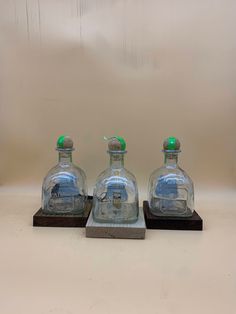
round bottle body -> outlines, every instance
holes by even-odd
[[[84,212],[85,205],[87,198],[87,190],[86,177],[84,171],[71,163],[64,163],[62,162],[50,170],[44,180],[42,190],[42,209],[45,213],[52,214],[79,214]]]
[[[136,180],[134,176],[128,171],[124,168],[113,168],[111,167],[106,170],[100,174],[97,180],[94,190],[93,213],[93,217],[95,221],[103,223],[133,223],[137,221],[139,213],[138,196],[138,192]]]
[[[190,177],[180,168],[178,166],[173,168],[164,166],[154,171],[150,178],[149,183],[149,195],[148,199],[151,213],[157,216],[187,217],[192,216],[194,209],[194,190],[193,183]]]

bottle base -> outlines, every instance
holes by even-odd
[[[189,208],[184,211],[181,211],[175,208],[171,209],[161,209],[163,210],[158,209],[154,209],[150,208],[150,211],[153,215],[161,217],[192,217],[193,213]]]
[[[84,209],[81,209],[77,210],[73,209],[69,210],[71,209],[64,210],[58,209],[60,210],[56,209],[49,210],[45,209],[42,209],[42,210],[44,214],[53,215],[77,215],[82,214],[84,213]]]
[[[193,214],[193,210],[190,209],[187,205],[187,201],[183,199],[175,199],[171,200],[171,199],[158,198],[154,198],[151,203],[150,206],[150,210],[153,215],[157,216],[166,217],[164,216],[175,217],[191,217]]]
[[[71,197],[63,197],[52,198],[46,203],[42,209],[43,212],[49,214],[57,215],[70,214],[72,215],[81,214],[84,212],[85,203],[85,199],[80,197],[71,196]]]
[[[120,224],[132,224],[137,222],[138,220],[138,218],[130,220],[112,219],[106,219],[100,218],[93,216],[94,221],[100,223],[105,223]]]
[[[95,205],[95,206],[93,210],[93,217],[94,221],[101,223],[123,224],[131,224],[137,222],[139,213],[139,209],[135,206],[132,204],[122,204],[121,208],[114,208],[111,204],[103,203]]]

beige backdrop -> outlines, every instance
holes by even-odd
[[[55,149],[57,136],[66,133],[73,137],[76,146],[75,161],[86,171],[91,189],[97,175],[107,166],[106,146],[102,137],[115,134],[123,136],[127,141],[128,154],[126,160],[127,167],[135,174],[144,190],[150,173],[162,163],[161,145],[164,138],[175,134],[182,142],[181,164],[195,181],[196,187],[234,187],[236,183],[236,91],[235,87],[236,71],[236,39],[235,35],[236,17],[236,2],[228,0],[223,1],[207,0],[203,1],[189,0],[172,1],[140,0],[49,0],[0,0],[0,33],[1,149],[1,185],[40,183],[46,172],[57,160]]]

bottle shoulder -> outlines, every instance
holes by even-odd
[[[125,184],[128,182],[132,182],[135,186],[136,184],[136,179],[134,175],[129,171],[125,168],[112,168],[110,167],[106,169],[101,173],[100,173],[98,177],[97,176],[96,184],[103,184],[107,185],[108,184],[112,181],[116,181],[117,182],[119,181],[124,183]]]
[[[69,180],[73,178],[74,178],[78,179],[82,181],[86,181],[86,176],[84,171],[80,168],[72,163],[63,164],[59,163],[58,164],[51,168],[44,179],[44,183],[50,181],[54,181],[61,178],[63,180]]]
[[[166,167],[165,165],[153,171],[150,177],[150,182],[157,181],[160,179],[166,179],[166,180],[175,178],[180,184],[183,183],[188,183],[192,185],[193,183],[191,179],[187,173],[181,168],[179,166],[177,167]]]

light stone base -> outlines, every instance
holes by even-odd
[[[93,219],[92,210],[91,212],[86,225],[86,237],[95,238],[109,238],[132,239],[144,239],[145,237],[146,227],[144,218],[143,209],[139,207],[139,217],[138,221],[132,224],[121,224],[101,223],[95,222]]]

